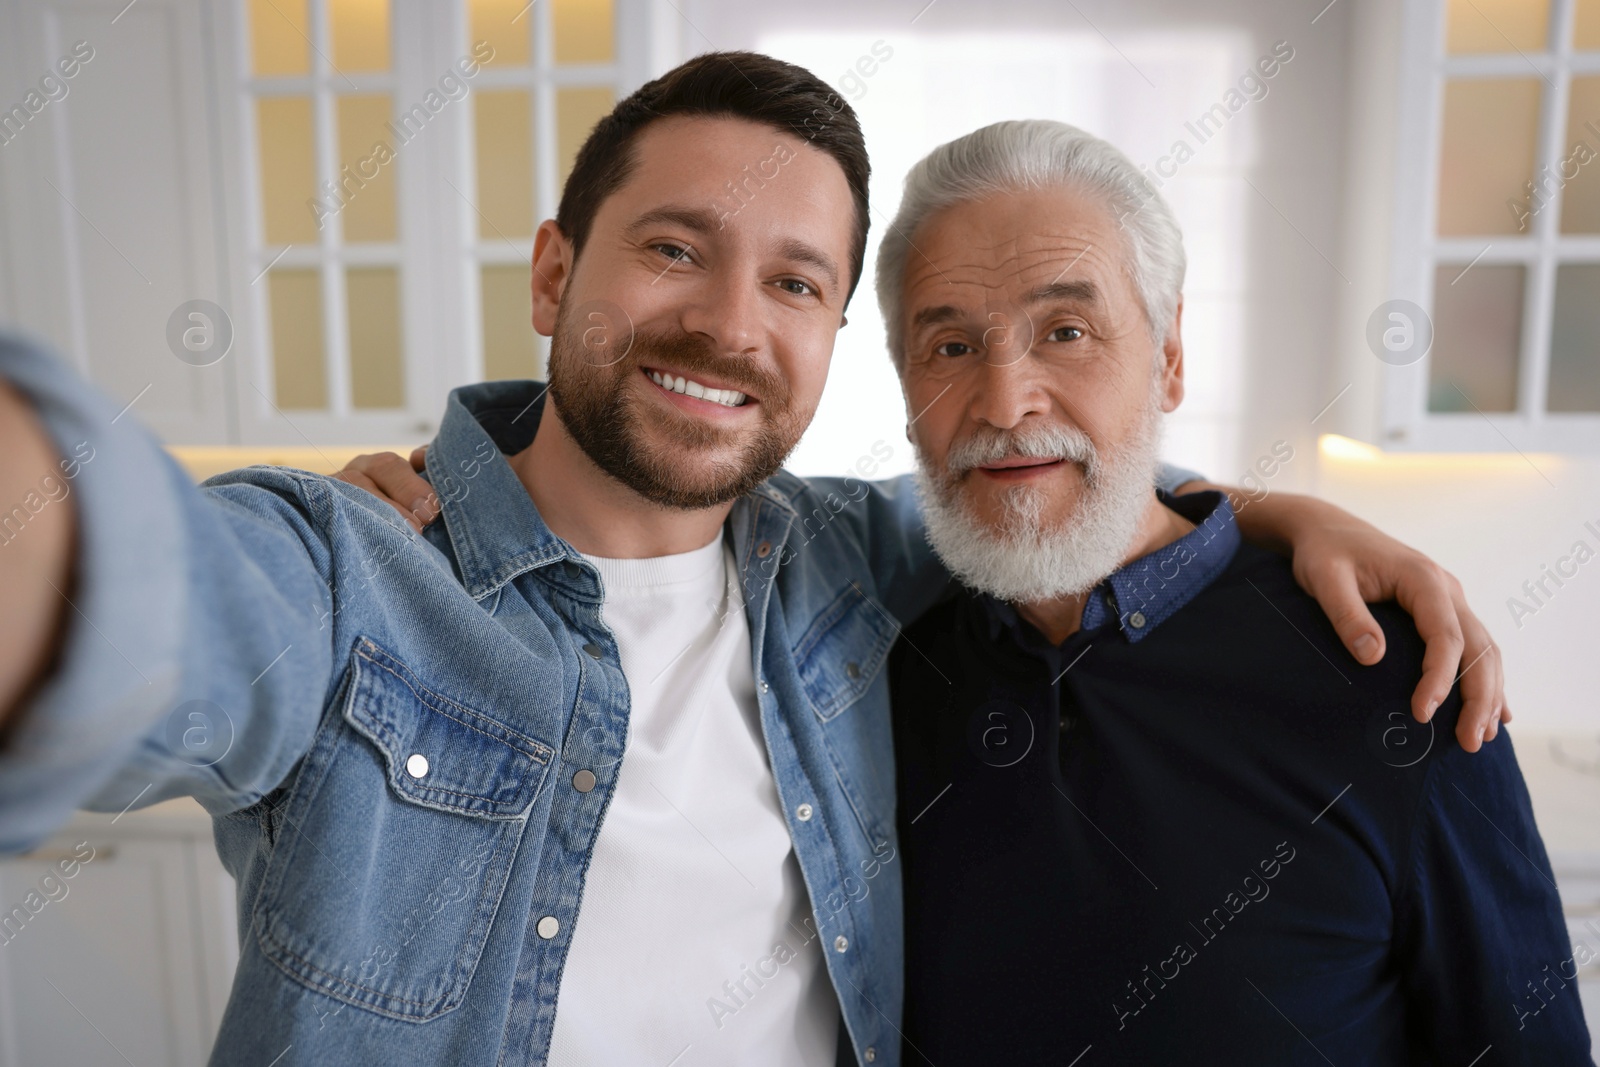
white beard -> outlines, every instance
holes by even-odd
[[[1083,432],[1062,426],[1031,433],[995,433],[988,436],[988,451],[972,441],[951,451],[953,461],[964,447],[992,462],[1003,442],[1010,445],[1004,455],[1067,456],[1084,470],[1080,500],[1071,513],[1051,528],[1042,519],[1050,501],[1048,492],[1025,484],[1005,489],[1003,513],[999,530],[978,518],[963,497],[957,476],[945,471],[930,476],[930,465],[919,445],[916,483],[921,497],[929,542],[950,571],[970,587],[1010,603],[1032,603],[1083,594],[1121,566],[1153,495],[1164,418],[1154,396],[1142,424],[1123,448],[1103,460]]]

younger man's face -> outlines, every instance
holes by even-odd
[[[646,498],[669,508],[705,508],[728,502],[771,476],[798,441],[818,405],[850,281],[854,204],[843,171],[830,156],[796,137],[743,119],[675,116],[647,126],[634,143],[635,167],[624,185],[601,204],[577,263],[555,288],[540,277],[557,270],[563,237],[541,238],[534,265],[534,326],[553,337],[549,374],[551,399],[568,431],[598,466]]]

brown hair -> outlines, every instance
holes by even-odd
[[[579,255],[601,204],[627,181],[635,163],[633,148],[638,133],[654,121],[672,115],[730,116],[750,120],[799,137],[831,156],[843,170],[855,205],[855,229],[851,252],[851,274],[846,304],[861,278],[869,221],[868,184],[870,169],[863,137],[855,112],[835,91],[805,68],[754,52],[711,52],[697,56],[636,90],[596,124],[578,153],[560,200],[556,221]]]

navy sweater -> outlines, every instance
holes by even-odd
[[[1004,606],[964,592],[907,630],[892,659],[907,937],[904,1063],[962,1064],[1417,1065],[1590,1064],[1589,1045],[1556,887],[1507,734],[1470,756],[1453,739],[1460,698],[1455,692],[1427,727],[1414,723],[1408,709],[1424,651],[1407,614],[1391,604],[1374,607],[1389,646],[1381,664],[1363,668],[1346,654],[1319,606],[1295,585],[1288,562],[1233,539],[1221,550],[1195,542],[1191,574],[1206,574],[1202,587],[1154,597],[1130,625],[1127,581],[1105,584],[1085,616],[1097,624],[1054,648]]]

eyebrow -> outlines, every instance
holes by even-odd
[[[1100,303],[1100,291],[1093,283],[1084,279],[1061,283],[1053,283],[1030,290],[1023,298],[1024,304],[1031,305],[1054,300],[1071,300],[1093,304]],[[913,329],[958,320],[966,316],[965,311],[952,305],[942,305],[921,309],[914,315],[911,324]]]
[[[940,305],[940,306],[920,309],[913,317],[912,325],[914,329],[956,320],[964,316],[964,312],[952,305]]]
[[[1100,291],[1092,281],[1084,280],[1053,283],[1030,290],[1023,298],[1024,304],[1033,304],[1056,300],[1070,300],[1093,304],[1099,304],[1101,297]]]
[[[651,226],[663,223],[677,225],[698,233],[709,233],[715,230],[716,217],[708,210],[677,206],[665,206],[647,212],[637,217],[628,227],[628,232],[633,233]]]
[[[839,271],[833,260],[817,248],[803,241],[793,238],[787,238],[780,241],[777,251],[781,257],[812,266],[826,276],[830,288],[837,288],[839,283]]]

